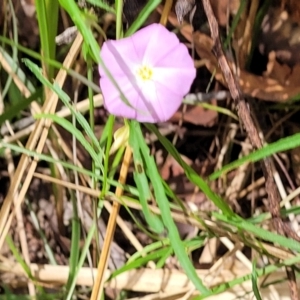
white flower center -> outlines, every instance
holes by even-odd
[[[143,81],[147,81],[152,79],[153,73],[153,69],[151,67],[143,65],[144,66],[140,66],[137,71],[137,74],[140,80],[141,79]]]

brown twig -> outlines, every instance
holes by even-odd
[[[228,85],[229,90],[236,106],[237,112],[241,121],[247,132],[253,146],[258,149],[262,148],[262,143],[250,113],[249,107],[246,102],[243,96],[239,85],[230,68],[227,60],[224,54],[220,40],[218,24],[215,17],[209,0],[202,0],[204,9],[208,20],[214,45],[213,51],[218,60],[218,63],[222,71],[224,77]],[[273,176],[272,163],[270,158],[266,158],[261,161],[262,168],[266,183],[266,189],[269,199],[269,207],[272,217],[274,226],[278,233],[294,239],[300,241],[299,236],[285,223],[283,221],[280,215],[280,197]],[[298,293],[294,270],[291,268],[286,268],[286,272],[289,280],[291,297],[294,300],[298,299]]]
[[[116,226],[116,222],[119,211],[121,204],[115,201],[113,204],[112,213],[111,211],[107,227],[107,232],[105,236],[101,254],[100,257],[97,270],[98,270],[97,275],[94,286],[92,291],[91,300],[98,300],[103,293],[104,283],[105,278],[104,277],[107,267],[110,251],[111,245],[114,235]],[[127,146],[125,152],[120,172],[119,181],[120,185],[125,183],[131,159],[132,152],[130,146]],[[123,188],[119,186],[116,189],[115,195],[118,197],[122,196],[123,192]]]
[[[166,26],[168,20],[168,16],[171,10],[173,4],[173,0],[166,0],[161,16],[160,20],[160,24],[163,24],[161,25]]]

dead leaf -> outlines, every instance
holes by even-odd
[[[217,120],[218,114],[216,111],[204,109],[203,107],[195,105],[191,106],[188,106],[187,110],[183,115],[183,121],[196,125],[209,126],[209,127],[215,125]],[[179,109],[172,118],[172,121],[178,121],[182,119],[182,113]]]
[[[266,78],[262,76],[258,76],[248,72],[244,70],[240,70],[238,77],[240,85],[242,90],[245,95],[257,98],[268,101],[284,102],[299,94],[300,94],[300,86],[289,86],[282,84],[277,80],[270,78]],[[215,72],[215,79],[222,83],[222,84],[226,86],[226,83],[220,70],[218,66],[216,58],[212,52],[213,46],[213,42],[211,38],[199,32],[195,32],[193,36],[194,36],[194,41],[195,49],[198,54],[201,58],[206,60],[206,66],[211,73]]]

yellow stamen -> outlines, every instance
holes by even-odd
[[[151,80],[152,76],[153,76],[153,72],[152,68],[151,68],[147,66],[142,66],[138,69],[137,73],[140,78],[144,81]]]

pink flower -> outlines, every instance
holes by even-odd
[[[193,61],[188,52],[186,46],[180,43],[176,35],[170,32],[163,26],[159,24],[153,24],[140,30],[131,36],[123,39],[114,41],[110,40],[104,43],[101,52],[102,59],[114,79],[118,85],[120,90],[112,83],[103,68],[99,65],[100,79],[100,85],[103,95],[105,108],[113,115],[150,123],[163,122],[169,119],[177,110],[182,102],[183,96],[187,94],[195,77],[196,73]],[[121,90],[126,99],[119,94]]]

